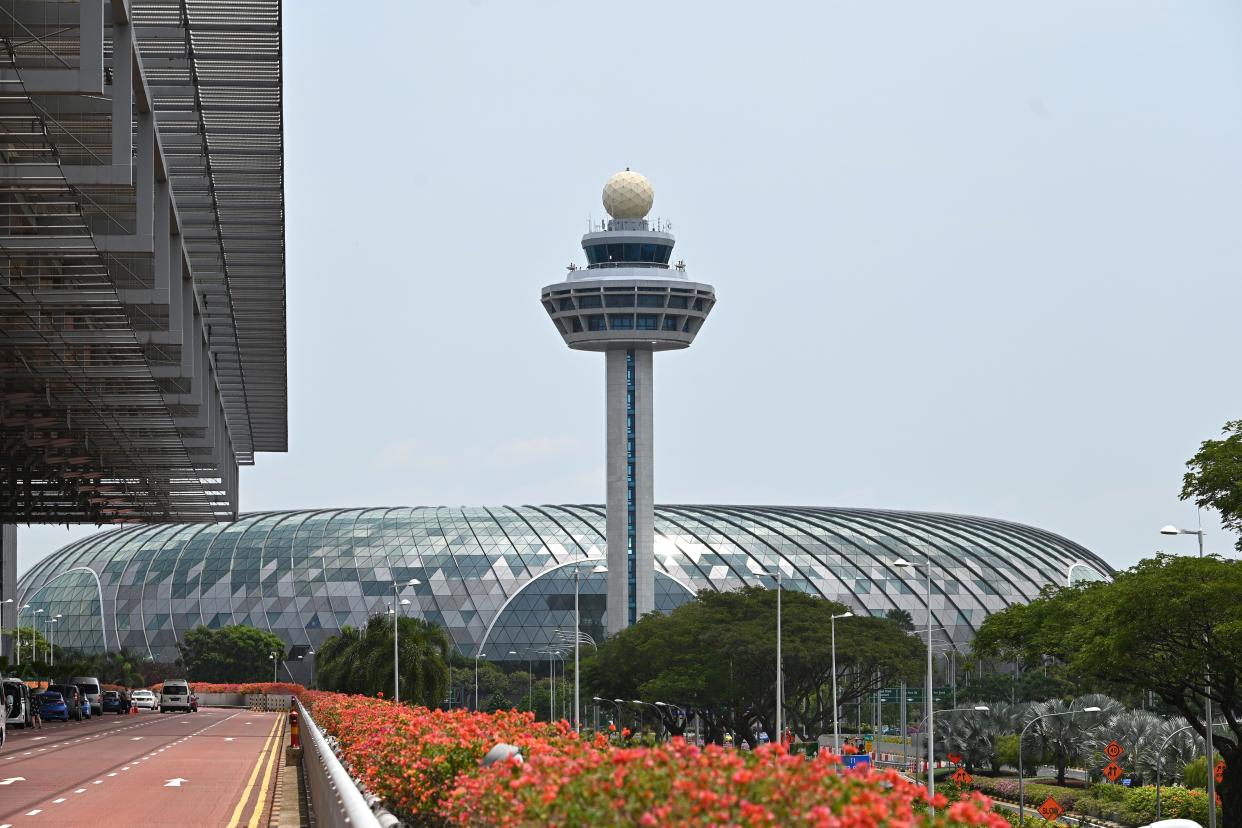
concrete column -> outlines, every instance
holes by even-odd
[[[0,527],[0,601],[11,597],[14,603],[0,604],[0,627],[4,631],[0,641],[0,654],[8,657],[11,663],[14,659],[14,639],[13,634],[17,619],[16,586],[17,581],[16,538],[16,525],[3,523]]]
[[[606,486],[607,566],[608,570],[606,627],[609,635],[614,635],[628,626],[627,523],[627,407],[626,350],[608,350],[606,354]]]
[[[635,378],[636,454],[636,587],[636,619],[655,610],[654,586],[653,489],[654,445],[653,440],[653,352],[649,350],[635,350],[634,355]]]
[[[607,627],[610,636],[630,625],[629,526],[629,409],[627,371],[627,350],[606,351],[606,407],[607,537],[608,592]],[[635,620],[654,609],[653,476],[653,460],[652,351],[635,349],[633,353],[633,393],[634,527],[635,531],[634,580]]]

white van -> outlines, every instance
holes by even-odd
[[[159,709],[161,713],[176,710],[191,711],[190,689],[188,684],[185,680],[177,679],[170,679],[163,683],[159,701]]]
[[[102,715],[102,692],[98,678],[92,677],[74,677],[68,682],[77,686],[83,695],[84,703],[88,701],[91,708],[91,715]]]
[[[3,718],[9,727],[24,728],[29,727],[32,723],[32,694],[29,688],[22,680],[10,678],[3,680],[3,698],[6,714]]]

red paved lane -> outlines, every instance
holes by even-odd
[[[272,779],[283,752],[281,714],[214,709],[205,709],[193,714],[142,713],[137,716],[108,716],[85,723],[50,723],[41,731],[13,731],[0,756],[0,828],[27,826],[170,826],[258,826],[273,794]]]

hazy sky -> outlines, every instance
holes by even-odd
[[[956,511],[1026,522],[1066,535],[1122,567],[1159,549],[1193,553],[1194,538],[1161,539],[1161,524],[1195,525],[1195,508],[1177,500],[1185,460],[1227,420],[1242,417],[1239,371],[1242,236],[1242,13],[1235,2],[642,2],[295,2],[285,8],[290,453],[263,456],[241,476],[243,510],[346,506],[601,502],[604,494],[603,356],[568,351],[539,303],[539,289],[585,261],[579,243],[609,175],[627,165],[649,176],[656,190],[655,214],[671,221],[691,278],[715,284],[720,301],[691,350],[656,356],[656,502],[846,505]],[[21,569],[89,528],[21,530]],[[1209,551],[1231,552],[1232,539],[1206,514]]]

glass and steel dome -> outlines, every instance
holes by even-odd
[[[583,630],[596,637],[603,631],[605,575],[592,572],[604,559],[605,514],[601,505],[344,509],[249,514],[232,523],[148,525],[105,531],[67,546],[35,565],[17,585],[22,624],[60,614],[55,643],[85,651],[126,648],[167,662],[175,659],[177,638],[196,625],[248,624],[278,633],[299,656],[347,624],[358,626],[393,602],[394,583],[421,582],[400,592],[411,603],[402,610],[443,624],[459,651],[496,660],[525,659],[530,652],[562,644],[572,626],[575,564],[579,564]],[[701,589],[728,590],[747,584],[774,584],[769,574],[781,569],[784,588],[805,591],[843,602],[856,612],[880,615],[894,608],[907,610],[919,626],[926,625],[924,560],[932,556],[934,621],[959,648],[967,643],[989,612],[1034,598],[1043,586],[1112,577],[1112,568],[1085,548],[1050,532],[1003,521],[959,515],[843,508],[668,505],[655,507],[657,609],[668,611]],[[894,564],[901,557],[920,565],[917,574]]]

